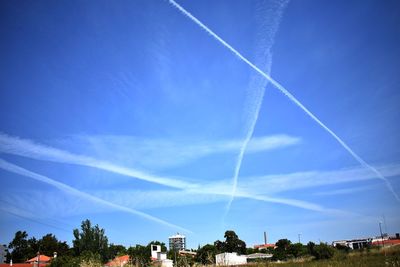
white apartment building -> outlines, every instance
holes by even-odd
[[[185,236],[178,233],[177,234],[169,237],[169,250],[177,250],[177,251],[181,250],[185,250],[186,248],[186,238]]]

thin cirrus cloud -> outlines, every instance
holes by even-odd
[[[185,231],[190,233],[191,231],[180,226],[173,224],[161,219],[137,210],[120,205],[110,202],[76,189],[70,186],[42,175],[36,173],[23,168],[19,166],[6,161],[0,158],[0,168],[9,172],[15,173],[47,184],[60,190],[68,194],[70,194],[99,205],[105,206],[114,210],[120,211],[132,214],[168,227]]]
[[[243,141],[234,139],[230,140],[207,141],[197,140],[175,140],[139,138],[134,136],[108,135],[78,135],[60,141],[65,145],[73,147],[78,146],[80,150],[84,150],[89,154],[94,154],[99,158],[113,158],[117,161],[127,165],[132,165],[141,167],[147,169],[163,169],[183,165],[214,154],[235,153],[241,149]],[[254,153],[265,152],[297,145],[301,143],[301,138],[283,134],[257,137],[252,138],[246,148],[246,153]]]
[[[155,165],[160,164],[166,165],[181,164],[208,155],[218,153],[228,153],[237,151],[241,144],[240,140],[230,140],[215,142],[202,142],[187,144],[184,142],[179,143],[165,140],[156,140],[142,139],[126,136],[79,136],[71,139],[73,144],[78,145],[102,158],[113,158],[118,161],[131,165],[136,163],[140,166],[151,168]],[[166,186],[181,189],[193,187],[193,183],[180,179],[164,177],[155,175],[133,168],[128,168],[112,163],[108,161],[72,153],[71,152],[40,144],[28,139],[24,139],[0,133],[0,152],[41,160],[80,165],[96,168]],[[258,137],[252,139],[247,149],[248,153],[253,153],[286,147],[296,145],[301,142],[301,138],[284,135],[274,135],[272,136]]]
[[[220,180],[219,182],[200,184],[186,182],[182,179],[180,180],[168,177],[149,175],[145,173],[143,178],[141,172],[124,167],[114,165],[110,163],[93,158],[74,154],[69,152],[38,144],[29,140],[12,137],[2,134],[0,136],[0,152],[7,153],[47,161],[52,161],[64,163],[82,165],[109,171],[117,174],[124,175],[172,187],[167,182],[172,181],[175,188],[179,189],[173,194],[186,194],[188,193],[201,195],[197,199],[200,201],[210,201],[210,194],[215,200],[216,196],[227,199],[231,195],[229,181],[225,180]],[[251,178],[247,178],[245,183],[239,186],[236,195],[238,197],[272,203],[287,205],[314,211],[331,213],[332,210],[327,209],[320,205],[301,200],[275,197],[269,194],[276,193],[280,191],[296,189],[328,182],[337,183],[336,175],[329,173],[323,173],[325,177],[321,176],[321,173],[315,172],[309,172],[307,173],[299,173],[267,176]],[[275,190],[266,190],[266,188],[274,188]],[[366,179],[366,177],[361,177],[358,179]],[[353,170],[354,173],[361,170]],[[368,174],[373,177],[372,173]],[[169,194],[170,199],[172,194]]]
[[[90,157],[78,155],[72,153],[47,146],[40,145],[32,141],[9,136],[4,134],[0,134],[0,151],[4,153],[12,154],[42,160],[81,165],[97,168],[103,170],[144,180],[151,182],[181,189],[189,192],[208,195],[210,194],[219,195],[231,195],[230,190],[226,190],[226,186],[219,187],[220,184],[214,184],[207,186],[167,177],[156,176],[134,170],[116,165]],[[250,192],[241,192],[237,194],[240,197],[254,199],[274,203],[278,203],[316,211],[323,211],[323,208],[315,204],[293,199],[287,199],[263,196],[255,196]],[[223,146],[224,148],[233,146],[231,144]]]

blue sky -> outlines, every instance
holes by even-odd
[[[380,220],[385,222],[384,230],[390,233],[399,232],[400,158],[399,146],[400,94],[400,4],[395,1],[210,1],[178,1],[180,5],[231,47],[240,53],[241,59],[170,1],[146,1],[1,1],[0,122],[0,243],[9,243],[17,230],[26,230],[32,236],[40,237],[50,232],[62,240],[72,241],[72,232],[86,217],[106,229],[110,242],[126,245],[145,244],[152,240],[167,241],[167,237],[179,231],[187,236],[188,246],[193,248],[222,238],[225,230],[232,229],[250,246],[263,242],[263,232],[267,231],[270,243],[286,237],[296,242],[300,232],[303,241],[325,241],[378,235]],[[278,89],[280,85],[327,127],[324,128]],[[263,75],[247,64],[245,60],[257,67]],[[328,130],[345,143],[340,143]]]

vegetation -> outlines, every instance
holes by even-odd
[[[224,233],[225,241],[218,240],[211,244],[198,248],[196,256],[176,254],[176,261],[174,251],[168,251],[168,258],[173,259],[175,266],[184,267],[191,267],[197,265],[215,265],[215,254],[226,252],[235,252],[239,254],[268,253],[273,255],[272,259],[263,260],[247,264],[253,267],[269,267],[280,266],[284,267],[299,266],[309,267],[320,266],[396,266],[400,267],[400,246],[390,248],[386,247],[382,249],[369,247],[360,251],[354,251],[344,246],[333,247],[325,243],[316,244],[310,241],[306,246],[300,243],[292,243],[287,239],[277,240],[276,248],[260,249],[246,248],[245,242],[239,239],[238,235],[233,231],[229,230]],[[138,245],[129,248],[116,244],[108,244],[108,239],[104,230],[97,225],[93,226],[89,220],[81,222],[81,228],[73,230],[74,241],[71,249],[66,242],[61,242],[52,234],[44,235],[41,239],[29,238],[26,231],[18,231],[8,246],[7,262],[12,259],[14,263],[23,262],[36,256],[37,252],[50,256],[57,252],[58,257],[51,261],[49,267],[97,267],[104,266],[104,263],[116,257],[128,254],[131,262],[125,267],[147,267],[152,265],[151,258],[151,245],[161,245],[161,252],[167,252],[167,248],[163,242],[153,241],[144,246]]]
[[[101,257],[102,261],[105,262],[108,258],[108,239],[105,234],[105,230],[100,228],[98,225],[92,226],[90,220],[86,220],[81,223],[81,232],[77,229],[73,229],[73,234],[75,239],[73,241],[73,248],[75,256],[79,256],[85,252],[90,252],[94,254],[98,253]]]
[[[341,250],[334,249],[334,256],[329,259],[317,260],[314,258],[309,258],[293,259],[286,262],[265,262],[261,264],[253,264],[247,266],[256,267],[379,267],[383,266],[400,267],[400,246],[395,247],[380,249],[379,248],[363,251],[353,251],[348,253]]]
[[[8,263],[12,258],[14,262],[24,262],[27,260],[36,256],[38,251],[40,250],[42,254],[52,256],[54,252],[56,252],[62,255],[67,255],[70,253],[68,243],[64,242],[58,241],[56,237],[52,234],[48,234],[44,236],[38,240],[33,237],[28,239],[28,235],[26,231],[19,231],[16,232],[13,240],[9,243],[8,247],[8,251],[7,258]]]

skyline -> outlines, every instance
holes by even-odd
[[[377,234],[377,226],[384,216],[389,233],[399,232],[399,181],[400,163],[398,128],[400,94],[397,58],[400,54],[400,30],[395,27],[399,21],[400,5],[394,1],[382,4],[377,1],[324,3],[311,1],[301,3],[284,1],[210,1],[202,2],[169,0],[106,3],[61,2],[58,6],[46,1],[35,3],[2,3],[2,24],[6,26],[4,33],[1,93],[0,176],[3,182],[0,203],[4,216],[0,219],[2,243],[8,242],[17,230],[46,234],[45,224],[64,229],[55,233],[60,239],[72,241],[65,230],[87,218],[109,231],[110,242],[123,244],[144,243],[181,231],[187,236],[188,245],[193,248],[220,239],[226,229],[234,230],[249,245],[262,242],[262,233],[267,230],[274,241],[284,237],[295,241],[300,232],[305,240],[334,240]],[[128,229],[130,238],[120,229]]]

